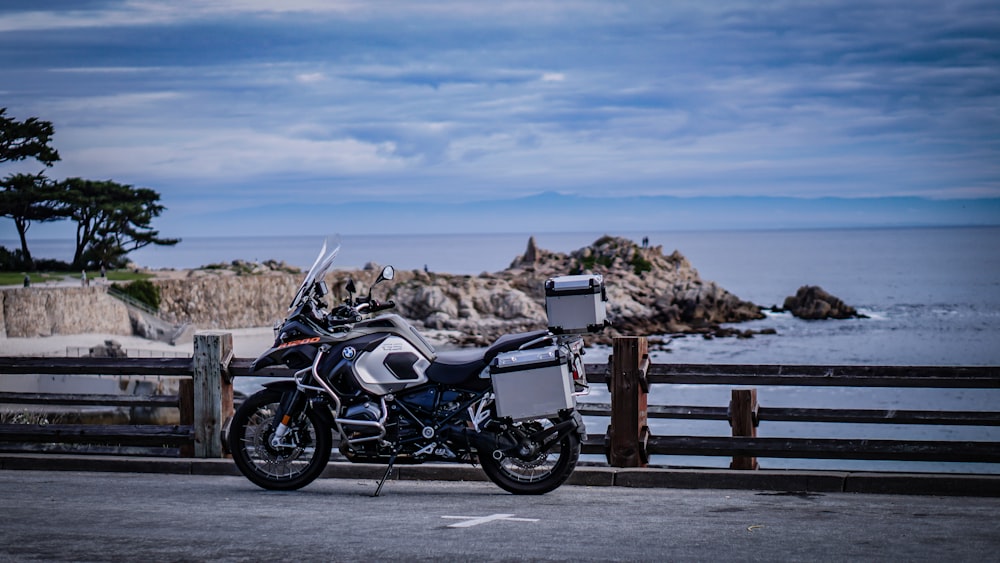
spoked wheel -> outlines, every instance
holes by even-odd
[[[229,444],[235,463],[243,475],[262,488],[273,490],[294,490],[307,485],[319,476],[326,466],[331,454],[331,431],[316,412],[308,407],[291,425],[291,431],[284,440],[291,445],[275,447],[270,443],[276,424],[275,417],[282,399],[282,393],[278,391],[263,390],[249,397],[234,415],[228,437]]]
[[[581,449],[580,438],[574,431],[559,439],[552,437],[549,442],[538,444],[524,455],[501,455],[497,452],[483,451],[479,453],[480,463],[485,473],[495,484],[514,494],[544,494],[555,489],[565,482],[573,471],[578,461]],[[552,426],[556,421],[543,419],[518,423],[513,437],[516,441],[520,438]]]

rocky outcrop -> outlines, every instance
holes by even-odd
[[[604,276],[608,299],[608,317],[613,326],[590,340],[606,342],[618,334],[648,335],[686,333],[726,336],[734,332],[719,325],[764,317],[759,306],[742,300],[710,281],[704,280],[679,251],[666,255],[660,247],[644,248],[625,238],[603,237],[590,246],[566,254],[540,249],[531,238],[525,252],[503,271],[475,276],[432,273],[420,270],[398,271],[393,281],[379,286],[374,295],[381,300],[394,299],[398,313],[437,338],[456,345],[486,345],[505,333],[545,328],[544,283],[549,277],[590,272]],[[269,326],[284,316],[288,305],[301,281],[302,273],[287,273],[279,268],[220,267],[192,271],[188,276],[151,280],[160,288],[160,319],[169,323],[215,329]],[[126,307],[105,294],[103,288],[64,288],[20,296],[21,289],[5,290],[4,312],[8,336],[34,336],[58,333],[105,332],[124,335],[147,325],[130,319]],[[353,278],[360,292],[366,292],[382,268],[371,264],[360,270],[337,270],[326,278],[332,294],[326,299],[332,306],[346,298],[346,281]]]
[[[593,339],[605,341],[618,334],[642,334],[699,333],[728,335],[719,324],[763,318],[760,306],[742,300],[710,281],[705,281],[678,251],[664,256],[662,247],[642,248],[630,240],[604,236],[591,246],[566,254],[540,249],[530,238],[525,254],[514,259],[510,267],[500,272],[483,274],[477,277],[427,273],[418,271],[399,273],[392,285],[384,290],[397,304],[399,313],[429,329],[441,331],[456,344],[485,345],[503,333],[544,328],[547,322],[544,306],[544,281],[553,276],[582,273],[596,273],[604,276],[608,297],[608,315],[613,327]]]
[[[831,295],[820,287],[816,286],[803,286],[798,289],[796,295],[787,297],[784,302],[783,309],[788,311],[796,317],[809,320],[834,319],[843,319],[861,317],[855,308],[845,304],[841,299]]]
[[[105,340],[104,344],[92,347],[89,350],[89,357],[116,358],[120,358],[127,357],[127,354],[120,343],[114,340]]]

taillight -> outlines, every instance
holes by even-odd
[[[585,368],[581,358],[577,355],[571,364],[572,370],[572,374],[574,385],[574,395],[584,395],[589,394],[589,385],[586,376]]]

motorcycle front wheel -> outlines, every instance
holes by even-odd
[[[575,468],[580,456],[581,446],[580,438],[574,431],[559,439],[544,445],[534,454],[522,457],[506,455],[500,458],[489,451],[479,453],[480,464],[490,480],[503,489],[514,494],[533,495],[545,494],[557,488],[567,480]],[[516,431],[523,435],[534,433],[550,426],[557,422],[543,419],[518,423]]]
[[[282,398],[283,392],[265,389],[249,397],[236,412],[230,426],[228,441],[234,461],[242,474],[255,484],[268,490],[295,490],[307,485],[319,476],[325,468],[330,458],[332,445],[331,430],[314,410],[307,408],[290,424],[291,430],[285,439],[290,444],[276,447],[271,444],[271,438],[277,425],[275,418]]]

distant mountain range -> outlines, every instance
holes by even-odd
[[[337,203],[310,202],[306,204],[292,203],[187,217],[171,216],[169,210],[159,219],[162,231],[181,235],[258,235],[265,224],[268,233],[302,234],[336,232],[358,234],[380,233],[391,234],[609,231],[730,230],[825,228],[872,228],[1000,225],[1000,199],[933,200],[913,197],[844,198],[736,197],[621,197],[591,198],[547,192],[530,197],[459,203],[438,203],[414,201],[392,201]]]

